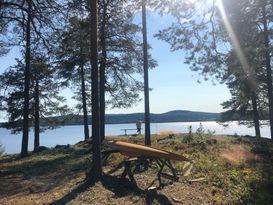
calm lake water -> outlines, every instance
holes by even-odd
[[[62,127],[52,130],[47,130],[41,134],[40,141],[40,145],[49,147],[53,147],[58,144],[74,144],[82,140],[83,140],[83,126],[77,126],[66,126]],[[204,129],[206,130],[215,131],[215,134],[221,134],[234,135],[235,133],[239,135],[249,135],[254,136],[255,134],[254,128],[249,128],[243,125],[238,125],[237,122],[230,122],[228,128],[216,122],[201,122]],[[166,130],[171,131],[183,133],[187,133],[190,125],[194,133],[199,126],[200,126],[200,122],[175,122],[173,123],[151,123],[151,133],[158,133]],[[9,130],[0,127],[0,142],[5,148],[6,153],[20,153],[22,134],[11,135]],[[135,128],[135,124],[107,124],[106,127],[106,136],[115,135],[123,135],[124,131],[120,129],[129,128]],[[261,127],[261,134],[263,137],[270,138],[270,131],[269,126],[265,125]],[[29,147],[29,151],[33,150],[33,129],[30,132]],[[129,130],[126,134],[136,134],[136,130]]]

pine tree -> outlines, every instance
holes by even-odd
[[[177,50],[184,49],[187,53],[186,61],[192,70],[199,73],[204,76],[205,80],[212,79],[216,79],[223,83],[227,83],[232,95],[232,99],[224,103],[224,108],[232,109],[223,116],[227,121],[233,112],[247,119],[251,115],[255,125],[256,135],[260,136],[259,127],[259,114],[264,113],[264,105],[270,97],[265,98],[264,91],[265,86],[264,75],[271,76],[270,73],[265,74],[265,66],[270,71],[270,62],[267,51],[269,50],[268,32],[266,27],[268,24],[263,21],[266,17],[268,12],[270,12],[269,1],[263,1],[266,5],[266,11],[262,12],[262,8],[259,1],[238,1],[222,0],[216,6],[216,0],[211,4],[207,1],[185,2],[185,10],[179,10],[179,5],[167,9],[168,12],[176,17],[178,21],[166,29],[159,32],[157,37],[170,43],[172,50]],[[267,88],[272,88],[272,82],[267,81]],[[198,6],[203,6],[202,9],[197,10]],[[273,93],[269,90],[268,93]]]
[[[90,50],[88,46],[91,43],[88,39],[89,32],[88,31],[88,26],[87,22],[76,17],[72,17],[69,21],[69,29],[62,33],[60,47],[57,49],[56,54],[58,60],[57,67],[57,71],[60,77],[64,79],[67,83],[73,90],[75,94],[74,99],[82,103],[77,104],[76,107],[79,112],[82,111],[83,115],[84,129],[84,140],[89,140],[88,115],[88,99],[90,99],[91,91],[88,87],[90,87],[90,73],[91,73],[89,60]]]
[[[29,101],[30,77],[31,70],[30,66],[31,50],[31,39],[34,38],[36,42],[40,41],[47,47],[49,41],[46,41],[46,37],[49,37],[50,30],[54,29],[58,18],[56,13],[61,13],[61,9],[60,5],[55,2],[57,1],[41,1],[33,0],[21,1],[5,0],[0,2],[0,14],[1,20],[5,21],[4,27],[2,27],[2,31],[6,29],[14,34],[14,36],[12,39],[12,44],[21,46],[23,41],[25,43],[24,46],[25,50],[24,54],[25,58],[24,87],[24,108],[23,131],[22,142],[21,157],[25,157],[28,153],[28,141],[29,119]]]
[[[92,158],[93,156],[92,169],[90,174],[94,181],[99,181],[102,177],[102,171],[101,148],[101,142],[100,125],[100,121],[99,98],[99,79],[98,56],[98,12],[98,5],[97,0],[90,0],[90,28],[91,32],[90,39],[90,46],[91,53],[90,60],[92,68],[91,72],[92,82],[92,143],[93,147],[92,148]]]
[[[105,109],[107,106],[112,108],[119,107],[129,107],[138,102],[140,99],[139,93],[143,90],[143,83],[139,81],[137,75],[142,75],[143,71],[142,67],[143,61],[142,55],[143,55],[141,39],[137,36],[141,33],[141,28],[133,22],[134,17],[132,12],[129,10],[124,10],[124,5],[126,1],[119,0],[111,1],[105,0],[99,2],[98,7],[99,11],[98,34],[98,44],[99,54],[98,58],[99,62],[100,81],[100,99],[101,125],[102,141],[104,138],[104,121]],[[60,54],[64,57],[59,59],[61,64],[59,67],[61,73],[72,79],[70,73],[76,72],[76,67],[79,66],[79,59],[76,63],[80,56],[78,51],[79,49],[80,35],[84,38],[83,51],[90,51],[89,46],[90,43],[89,38],[90,33],[86,22],[86,18],[78,14],[77,16],[73,16],[70,21],[70,29],[64,33],[65,37],[61,46]],[[77,1],[75,1],[70,5],[71,15],[75,15],[80,9],[84,13],[89,12]],[[151,68],[155,67],[156,63],[149,55],[149,67]],[[72,25],[72,21],[82,25],[82,29],[77,30],[76,25]],[[83,57],[86,68],[91,65],[87,63],[87,58]],[[75,81],[70,84],[77,88]],[[88,74],[85,79],[89,82],[89,78]],[[69,66],[75,69],[67,69]],[[78,77],[73,79],[79,79]]]
[[[40,146],[39,140],[41,132],[49,127],[51,129],[59,125],[57,121],[53,121],[47,120],[49,116],[60,114],[61,115],[65,114],[68,110],[68,106],[64,104],[65,100],[63,97],[58,94],[59,89],[61,88],[59,82],[54,79],[54,73],[52,69],[43,57],[37,57],[31,59],[32,72],[30,76],[30,88],[29,111],[30,126],[34,126],[34,150]],[[2,93],[1,96],[1,110],[7,111],[8,117],[8,123],[4,124],[6,128],[11,129],[12,133],[17,133],[22,131],[23,112],[24,90],[24,70],[25,64],[21,61],[17,60],[17,64],[4,73],[0,76]]]

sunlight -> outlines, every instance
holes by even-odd
[[[227,17],[224,6],[222,0],[216,0],[216,4],[218,7],[220,12],[226,29],[234,47],[235,51],[237,55],[241,65],[251,84],[255,89],[256,86],[256,81],[254,77],[253,71],[250,66],[241,47],[239,42],[233,29]]]

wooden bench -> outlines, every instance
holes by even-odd
[[[123,128],[125,129],[120,129],[122,130],[126,133],[124,134],[126,137],[127,133],[127,130],[136,130],[137,132],[137,129],[135,128]]]

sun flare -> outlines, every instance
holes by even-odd
[[[248,77],[253,87],[254,86],[255,88],[256,82],[255,78],[254,80],[254,75],[250,65],[249,64],[246,58],[242,48],[236,35],[232,27],[226,14],[225,8],[223,3],[222,0],[215,0],[217,1],[216,4],[219,10],[224,23],[224,25],[229,36],[235,51],[242,67],[245,73]]]

